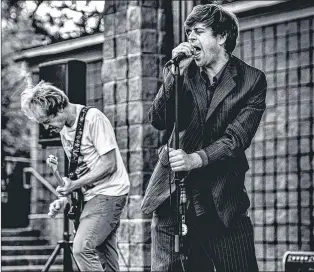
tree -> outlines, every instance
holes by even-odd
[[[41,1],[27,1],[5,0],[3,6],[7,19],[11,22],[19,20],[19,16],[23,13],[26,7],[28,11],[27,15],[36,34],[41,34],[49,38],[52,42],[56,42],[62,40],[79,37],[103,31],[104,30],[103,19],[104,1]]]
[[[2,162],[5,155],[29,157],[29,152],[28,133],[26,125],[26,120],[22,113],[18,110],[17,103],[19,103],[19,93],[24,86],[24,79],[21,73],[21,65],[14,62],[14,57],[17,52],[26,47],[42,45],[51,41],[48,38],[42,35],[35,34],[28,17],[28,11],[25,7],[25,2],[19,2],[11,3],[11,8],[8,8],[8,1],[1,1],[2,15],[1,21],[2,27],[1,37],[2,39],[1,64],[1,122],[1,136]]]

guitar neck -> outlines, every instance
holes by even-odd
[[[56,171],[52,171],[54,175],[57,180],[59,186],[64,186],[64,181],[61,177],[57,169]]]

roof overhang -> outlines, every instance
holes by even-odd
[[[268,1],[238,1],[222,5],[229,11],[235,13],[240,13],[256,9],[261,8],[269,7],[286,2],[288,1],[286,0],[272,0]]]
[[[94,46],[103,43],[104,39],[104,33],[98,33],[91,35],[82,37],[70,40],[62,41],[57,43],[41,46],[20,51],[18,55],[13,59],[16,61],[22,61],[26,59],[29,59],[41,56],[50,55],[67,52],[86,47]]]

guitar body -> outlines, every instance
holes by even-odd
[[[71,193],[71,205],[68,214],[69,219],[73,221],[74,227],[76,231],[79,225],[80,216],[83,210],[84,206],[84,196],[81,190],[77,190]]]
[[[84,196],[81,190],[79,189],[74,191],[70,194],[70,208],[68,213],[68,217],[72,222],[73,220],[74,228],[76,230],[78,229],[80,216],[83,210],[84,206]],[[63,186],[64,182],[59,173],[57,168],[58,164],[58,158],[52,155],[49,155],[46,161],[48,166],[50,167],[54,175],[57,180],[59,186]],[[76,177],[77,176],[71,176],[70,179],[75,181]]]

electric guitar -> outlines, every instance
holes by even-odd
[[[84,201],[84,197],[82,191],[79,189],[74,191],[70,194],[71,204],[70,202],[71,206],[70,209],[68,213],[68,218],[73,221],[74,226],[75,230],[77,230],[79,223],[79,219],[83,209]],[[61,177],[57,168],[58,164],[58,158],[50,154],[46,160],[47,165],[49,166],[52,172],[57,180],[59,186],[64,186],[64,181]]]

